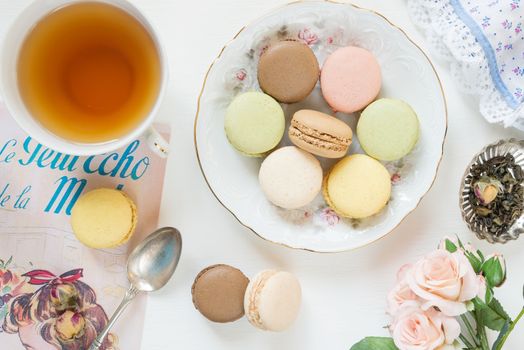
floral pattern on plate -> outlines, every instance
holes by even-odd
[[[199,104],[199,111],[195,124],[195,141],[201,167],[207,182],[218,200],[234,214],[237,219],[264,239],[290,247],[322,252],[333,252],[353,249],[367,244],[378,239],[394,229],[408,213],[412,211],[433,183],[441,156],[446,127],[446,106],[439,79],[425,54],[399,30],[378,14],[349,5],[329,2],[302,2],[289,5],[246,27],[224,50],[209,71]],[[363,47],[373,52],[381,64],[384,83],[381,96],[403,99],[412,105],[417,112],[421,123],[421,138],[415,150],[402,160],[385,164],[391,175],[393,188],[391,201],[381,213],[364,220],[343,219],[328,207],[320,195],[307,207],[297,210],[287,211],[271,205],[264,196],[258,184],[258,170],[262,160],[242,157],[228,143],[223,130],[224,113],[228,105],[237,94],[252,90],[260,90],[257,79],[257,68],[259,57],[273,42],[285,39],[300,40],[309,45],[322,65],[326,57],[340,47],[351,45]],[[306,100],[296,104],[282,105],[288,119],[298,109],[309,108],[328,113],[333,113],[322,97],[319,85]],[[337,117],[347,122],[355,131],[358,114],[349,115],[337,113]],[[349,153],[362,153],[356,135]],[[326,172],[337,160],[320,159]],[[280,146],[291,144],[286,136]]]

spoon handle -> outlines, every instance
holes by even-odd
[[[140,292],[132,284],[127,291],[122,301],[114,313],[104,329],[99,333],[97,337],[91,345],[89,350],[99,350],[109,332],[123,312],[130,303],[136,296]]]

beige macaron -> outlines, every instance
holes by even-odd
[[[118,246],[127,242],[134,232],[137,224],[137,212],[136,205],[124,192],[112,189],[100,188],[89,192],[80,197],[72,209],[71,222],[73,231],[80,242],[89,247],[94,248],[109,248]]]
[[[285,330],[293,324],[298,315],[302,299],[300,283],[294,275],[288,272],[273,270],[264,270],[255,276],[251,281],[247,288],[244,299],[244,306],[246,315],[251,324],[259,329],[276,332]]]
[[[349,125],[334,117],[317,111],[305,109],[297,111],[292,118],[288,133],[290,139],[293,144],[308,152],[322,157],[331,158],[340,158],[345,156],[352,142],[353,132]]]

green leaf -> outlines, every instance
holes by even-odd
[[[457,239],[460,249],[461,247],[464,251],[465,249],[464,245],[458,236],[457,234]]]
[[[474,305],[474,309],[475,311],[480,310],[487,307],[487,305],[485,305],[485,303],[481,298],[477,296],[472,301]]]
[[[510,326],[510,322],[511,321],[507,320],[501,330],[497,338],[492,347],[492,350],[497,350],[501,342],[509,330]]]
[[[487,285],[485,297],[485,302],[488,304],[492,302],[494,295],[492,287],[488,286]]]
[[[12,263],[13,258],[12,256],[6,261],[5,261],[1,259],[0,260],[0,268],[5,269],[7,269],[10,264]]]
[[[473,268],[476,274],[478,274],[481,270],[483,264],[481,260],[474,255],[473,253],[467,251],[466,250],[465,255],[469,261]]]
[[[380,337],[367,337],[356,344],[352,346],[350,350],[398,350],[393,341],[392,338]]]
[[[490,308],[500,315],[505,319],[511,321],[511,319],[509,315],[506,312],[499,301],[496,299],[494,297],[490,304],[488,304]]]
[[[483,263],[485,260],[485,258],[483,254],[480,250],[477,250],[477,253],[480,258],[482,261]]]
[[[453,253],[457,251],[458,249],[458,248],[451,240],[447,239],[445,241],[445,248],[448,252]]]
[[[492,298],[491,302],[488,304],[481,303],[483,304],[478,303],[479,309],[478,308],[479,316],[479,320],[483,326],[487,327],[495,331],[501,331],[507,321],[511,323],[511,319],[497,299]]]

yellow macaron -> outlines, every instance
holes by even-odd
[[[91,248],[109,248],[118,246],[127,242],[134,232],[137,224],[137,209],[134,203],[124,192],[112,189],[100,188],[89,192],[79,198],[72,210],[71,222],[73,231],[79,241]]]
[[[391,182],[389,173],[385,167],[378,161],[366,155],[360,154],[356,154],[347,157],[336,164],[325,178],[323,186],[323,195],[328,205],[340,215],[344,217],[359,219],[371,216],[381,211],[389,201],[391,194]]]

